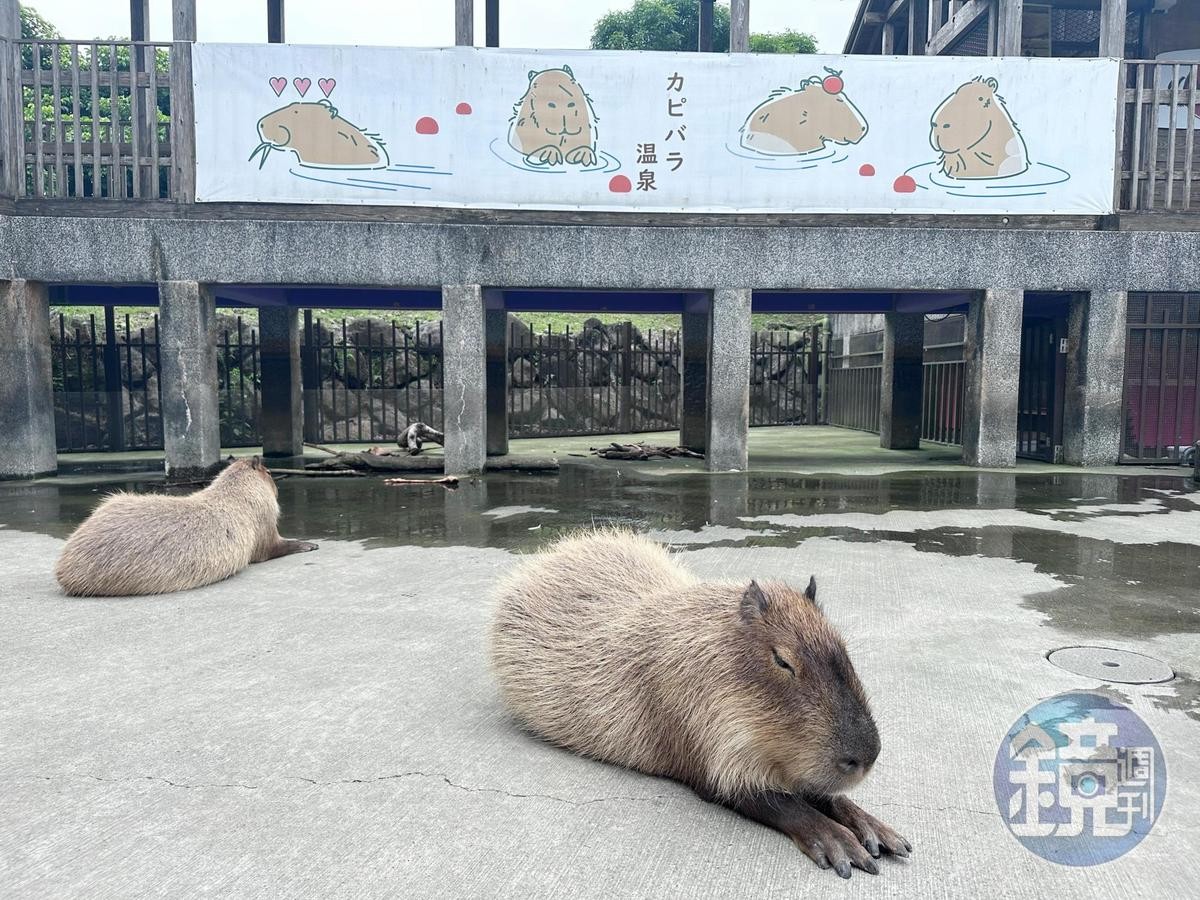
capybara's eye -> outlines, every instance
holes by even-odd
[[[577,104],[573,101],[572,101],[567,104],[568,108],[574,108]]]
[[[772,655],[775,663],[780,667],[784,669],[794,676],[795,673],[793,667],[785,660],[780,655],[777,650],[772,649]]]
[[[556,108],[556,103],[552,101],[548,103],[548,107],[551,108]]]
[[[950,123],[943,123],[941,127],[944,129],[950,128]]]

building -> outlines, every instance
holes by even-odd
[[[281,0],[265,3],[268,43],[231,50],[196,43],[196,0],[173,0],[174,41],[150,44],[145,37],[146,0],[131,0],[132,41],[21,41],[15,0],[0,0],[0,477],[27,477],[56,471],[47,302],[158,306],[164,441],[168,474],[191,478],[219,462],[219,408],[213,318],[218,302],[260,307],[263,450],[283,457],[301,451],[300,310],[325,305],[441,309],[447,469],[478,471],[488,455],[506,452],[506,312],[533,308],[657,311],[679,314],[682,323],[682,442],[707,450],[707,466],[718,472],[747,466],[750,312],[827,312],[839,316],[825,406],[831,422],[878,430],[885,448],[915,447],[921,438],[959,444],[969,465],[1013,466],[1019,451],[1073,464],[1108,465],[1122,457],[1169,459],[1196,436],[1196,358],[1200,338],[1199,58],[1071,62],[1072,77],[1099,71],[1103,78],[1077,82],[1079,109],[1101,110],[1050,136],[1060,154],[1090,159],[1061,180],[1062,202],[963,200],[961,185],[944,186],[937,204],[865,162],[815,176],[755,175],[769,170],[720,139],[695,152],[704,122],[693,119],[689,152],[740,181],[700,178],[695,190],[715,192],[712,204],[652,200],[669,196],[669,169],[658,169],[664,191],[651,195],[654,157],[631,130],[608,155],[567,147],[568,164],[606,174],[606,192],[578,179],[535,179],[502,159],[522,139],[499,132],[478,158],[502,176],[458,180],[441,203],[388,202],[399,189],[437,192],[420,177],[455,174],[403,159],[401,185],[383,151],[435,139],[440,123],[429,114],[410,124],[402,143],[350,124],[358,115],[335,106],[329,95],[365,104],[341,70],[274,71],[274,62],[339,56],[270,46],[285,41]],[[1199,13],[1188,3],[862,2],[847,48],[855,54],[1022,49],[1121,57],[1136,28],[1136,49],[1178,53]],[[986,72],[974,63],[845,58],[846,67],[883,73],[868,87],[885,93],[904,66],[987,79],[992,68],[1025,81],[1028,105],[1045,120],[1055,86],[1037,69],[993,59]],[[393,65],[443,65],[446,54],[363,50],[363,83]],[[915,84],[902,143],[928,154],[928,85]],[[534,91],[534,78],[548,70],[575,116],[591,107],[566,65],[520,73],[521,90]],[[830,105],[865,87],[830,67],[803,82]],[[900,133],[868,138],[868,124],[840,114],[839,147],[872,146],[885,153]],[[284,103],[222,144],[218,120],[261,100]],[[686,64],[714,94],[728,89],[725,56],[698,54]],[[278,116],[314,113],[328,140],[310,154]],[[442,135],[486,118],[463,99],[443,97]],[[734,0],[730,41],[734,54],[748,50],[748,0]],[[601,134],[616,131],[638,97],[608,98]],[[457,43],[472,46],[472,0],[456,0]],[[655,65],[653,55],[590,58],[628,70]],[[518,91],[488,114],[506,129]],[[741,60],[771,77],[789,60]],[[258,56],[262,65],[240,83],[228,73]],[[488,0],[488,45],[497,45],[496,0]],[[683,115],[682,99],[661,96],[663,116]],[[719,195],[733,182],[746,188],[746,203]],[[893,112],[876,99],[874,133]],[[852,186],[860,201],[842,203],[836,185]],[[570,197],[550,197],[547,185],[563,185]]]
[[[1116,55],[1124,58],[1116,213],[1096,227],[1174,233],[1195,231],[1200,224],[1200,199],[1192,186],[1200,176],[1197,134],[1200,128],[1196,62],[1200,62],[1200,7],[1184,0],[923,0],[862,0],[845,43],[846,54],[1087,58]],[[1113,273],[1121,290],[1112,293],[1107,316],[1114,322],[1124,321],[1125,343],[1113,351],[1124,358],[1120,418],[1111,417],[1104,459],[1173,461],[1186,459],[1188,447],[1200,438],[1197,373],[1200,362],[1200,283],[1175,283],[1170,291],[1133,290],[1135,278]],[[1072,309],[1082,302],[1076,294],[1055,291],[1024,294],[1016,443],[1017,455],[1054,461],[1078,461],[1063,431],[1079,413],[1070,393],[1077,389],[1064,358],[1073,351]],[[871,371],[840,376],[863,384],[881,364],[885,326],[881,316],[834,316],[832,323],[840,364]],[[955,315],[926,324],[926,372],[959,390],[964,320]],[[954,404],[937,385],[928,384],[925,437],[959,440]],[[846,424],[878,431],[871,405],[841,411]]]

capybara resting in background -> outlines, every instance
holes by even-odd
[[[503,583],[491,633],[491,657],[504,700],[523,724],[547,740],[590,757],[684,782],[705,798],[787,834],[817,865],[849,878],[852,865],[875,874],[881,851],[907,857],[911,847],[905,839],[842,795],[866,776],[880,751],[879,735],[842,640],[817,606],[815,579],[802,594],[780,583],[702,583],[670,558],[663,546],[628,532],[608,531],[567,538],[526,562]]]
[[[259,457],[238,459],[221,472],[207,488],[187,496],[118,493],[106,498],[69,538],[56,566],[55,575],[66,594],[74,596],[127,596],[165,593],[190,589],[227,579],[251,563],[316,549],[316,544],[282,539],[277,530],[279,511],[276,484]]]

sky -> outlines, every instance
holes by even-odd
[[[441,46],[453,44],[453,0],[286,0],[286,37],[290,43],[361,44],[404,46]],[[588,47],[593,23],[607,11],[630,7],[633,0],[501,0],[500,45],[518,48],[573,49]],[[840,53],[859,0],[750,0],[751,32],[793,30],[814,34],[821,52]],[[24,0],[69,39],[128,35],[128,2],[124,0]],[[266,40],[265,0],[197,0],[198,39],[204,41],[259,42]],[[150,40],[170,40],[171,0],[151,0]],[[483,0],[476,0],[476,44],[484,43]]]

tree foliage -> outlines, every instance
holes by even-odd
[[[20,6],[21,36],[24,39],[42,40],[61,39],[61,35],[52,24],[31,7]]]
[[[630,9],[612,11],[599,18],[594,27],[591,42],[592,49],[629,50],[692,51],[698,50],[699,18],[699,0],[635,0]],[[760,53],[816,53],[815,39],[808,34],[787,30],[780,33],[750,34],[750,51]],[[723,52],[729,49],[730,12],[728,6],[715,5],[713,19],[713,50]]]

